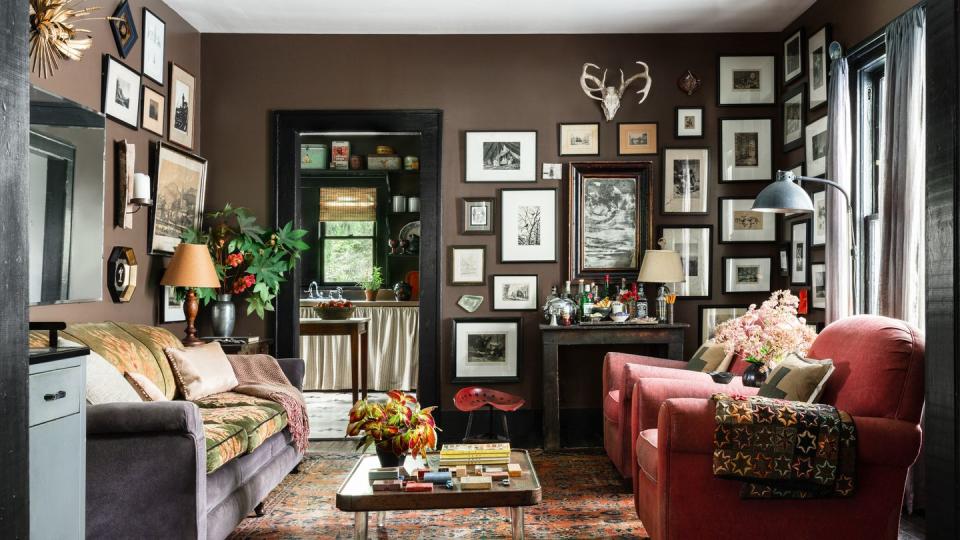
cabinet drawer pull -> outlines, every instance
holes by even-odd
[[[44,401],[52,401],[61,399],[66,397],[66,393],[63,389],[54,394],[44,394]]]

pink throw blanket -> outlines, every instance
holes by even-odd
[[[232,390],[239,393],[273,401],[281,404],[288,415],[288,425],[297,448],[302,454],[307,448],[309,429],[309,422],[304,399],[300,391],[291,384],[275,359],[271,356],[263,354],[253,355],[227,355],[239,382],[238,386]]]

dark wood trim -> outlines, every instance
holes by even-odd
[[[9,255],[0,276],[0,358],[0,409],[5,412],[0,426],[0,529],[6,538],[29,538],[28,371],[28,267],[24,249],[28,242],[27,199],[29,120],[28,30],[29,24],[28,4],[24,2],[0,2],[0,20],[4,21],[4,31],[0,33],[0,92],[4,110],[0,117],[0,139],[3,143],[3,150],[0,154],[0,196],[4,209],[0,214],[0,252]]]

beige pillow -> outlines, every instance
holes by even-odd
[[[239,384],[235,374],[229,361],[218,342],[212,342],[199,346],[182,349],[170,347],[164,350],[170,362],[172,370],[178,386],[186,400],[196,400],[217,393],[229,391]]]
[[[807,359],[791,353],[769,374],[765,382],[758,391],[758,395],[764,397],[814,403],[821,393],[825,383],[835,369],[831,360],[821,360]]]
[[[734,354],[727,354],[723,345],[718,345],[711,339],[702,344],[687,363],[686,369],[689,370],[702,372],[727,371]]]
[[[155,383],[147,377],[142,374],[128,371],[123,374],[127,381],[141,398],[145,401],[167,401],[169,400]]]
[[[118,402],[141,402],[142,400],[134,390],[127,384],[119,370],[102,356],[91,349],[89,354],[86,358],[85,397],[87,403],[91,405]],[[82,344],[58,337],[58,347],[82,347]]]

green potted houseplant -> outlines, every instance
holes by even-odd
[[[382,269],[377,266],[373,266],[369,277],[357,284],[364,289],[365,297],[367,301],[375,301],[378,290],[382,287],[383,282]]]
[[[434,449],[437,443],[436,431],[441,430],[436,426],[432,413],[436,406],[421,408],[416,398],[399,390],[392,390],[387,393],[388,400],[385,404],[359,399],[350,411],[346,436],[363,435],[358,445],[358,449],[364,450],[374,444],[382,467],[398,466],[407,453],[425,458],[427,450]]]

